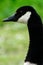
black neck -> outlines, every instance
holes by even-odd
[[[33,16],[35,17],[31,16],[30,20],[29,20],[27,25],[28,27],[30,37],[30,41],[39,41],[41,37],[42,31],[42,23],[40,17],[36,16],[37,17]]]
[[[39,61],[41,57],[40,56],[41,52],[40,51],[41,46],[40,45],[41,41],[42,42],[41,38],[42,40],[42,25],[40,17],[36,17],[38,16],[34,17],[32,16],[28,22],[27,26],[28,26],[29,33],[30,37],[30,44],[28,52],[26,58],[25,62],[28,61],[33,62],[31,63],[36,63],[41,62]],[[40,57],[40,58],[39,59],[39,57]]]

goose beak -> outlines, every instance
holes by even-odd
[[[6,22],[17,21],[17,19],[16,15],[14,15],[10,17],[3,20],[3,22]]]
[[[5,19],[4,18],[3,22],[13,21],[13,16],[10,17]]]

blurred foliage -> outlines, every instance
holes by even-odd
[[[28,38],[28,33],[26,25],[18,23],[14,23],[6,24],[6,22],[4,26],[0,28],[0,65],[22,65],[25,57],[28,46],[28,42],[29,36]]]
[[[22,6],[27,6],[25,5],[33,6],[41,17],[43,21],[43,0],[0,0],[0,65],[23,65],[24,62],[23,62],[25,58],[27,52],[29,41],[28,33],[26,24],[15,23],[11,23],[10,21],[10,23],[6,23],[2,22],[3,19],[10,16],[11,15],[15,13],[16,9],[17,9]]]
[[[29,5],[34,7],[41,17],[42,19],[43,17],[43,0],[39,1],[41,0],[0,0],[0,20],[4,18],[10,16],[8,15],[15,14],[13,13],[17,10],[16,9],[22,6]]]

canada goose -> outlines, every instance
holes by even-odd
[[[12,21],[16,22],[27,23],[28,31],[29,29],[30,40],[30,44],[28,52],[26,56],[26,57],[24,65],[43,65],[43,38],[41,37],[43,37],[42,33],[43,35],[42,28],[42,22],[40,17],[37,13],[33,7],[29,6],[22,6],[24,7],[19,7],[21,8],[17,9],[16,13],[12,16],[2,21],[7,22]]]

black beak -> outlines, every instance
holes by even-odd
[[[13,21],[17,21],[17,19],[16,15],[14,15],[10,17],[3,20],[3,22],[8,22]]]

